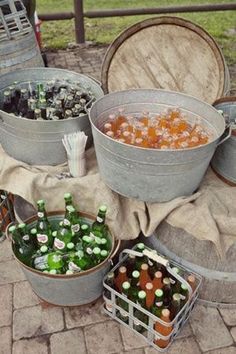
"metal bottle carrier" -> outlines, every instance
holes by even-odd
[[[135,251],[136,246],[134,246],[132,250],[126,249],[121,252],[118,264],[110,271],[114,272],[121,266],[122,266],[127,259],[129,254],[131,254],[140,257],[144,255],[148,257],[150,266],[153,261],[154,261],[165,266],[168,272],[182,284],[187,285],[189,293],[188,300],[172,321],[168,323],[165,322],[140,306],[129,300],[129,299],[106,284],[107,276],[106,274],[103,282],[104,288],[111,292],[111,300],[102,295],[105,301],[104,308],[105,313],[125,326],[131,329],[147,341],[147,343],[156,349],[164,353],[169,347],[182,328],[189,317],[198,297],[202,279],[198,274],[188,270],[188,269],[171,260],[166,259],[155,251],[145,246],[145,250],[142,253]],[[153,324],[158,323],[166,327],[172,327],[172,331],[169,335],[165,336],[155,330]],[[142,313],[148,316],[148,325],[142,322],[134,316],[134,310],[138,310]],[[185,279],[190,274],[194,274],[197,285],[194,292],[188,283]],[[164,348],[159,347],[155,342],[158,339],[162,339],[168,341],[168,345]],[[127,312],[119,306],[117,300],[122,300],[128,304],[129,311]],[[120,309],[124,313],[128,314],[128,324],[118,317]],[[142,333],[137,331],[134,326],[135,324],[141,325],[146,330]],[[175,271],[172,270],[173,267],[178,267],[182,276],[178,275]],[[109,303],[110,312],[106,307],[106,303]]]

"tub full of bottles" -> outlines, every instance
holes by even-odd
[[[19,70],[6,74],[1,77],[0,90],[0,131],[2,131],[0,141],[7,153],[13,157],[30,164],[39,164],[54,165],[62,163],[66,161],[66,154],[61,141],[64,135],[78,131],[84,131],[88,138],[87,147],[91,146],[92,140],[91,129],[87,112],[95,100],[104,94],[98,82],[91,78],[86,76],[61,69],[45,68],[32,68]],[[14,147],[17,139],[17,149]]]
[[[104,306],[104,310],[107,314],[135,332],[141,336],[151,345],[160,351],[166,351],[187,320],[197,299],[202,279],[199,275],[189,271],[185,268],[171,260],[164,258],[155,251],[147,247],[143,243],[139,243],[134,246],[132,250],[124,250],[120,255],[120,262],[104,277],[104,289],[103,296],[105,301]]]
[[[100,175],[106,184],[113,190],[127,197],[134,198],[147,202],[166,202],[178,197],[192,194],[198,187],[205,173],[216,148],[223,141],[219,140],[225,131],[225,120],[216,109],[196,98],[178,92],[150,89],[138,89],[110,93],[97,100],[92,107],[89,114]],[[227,139],[231,135],[227,132]]]
[[[47,213],[45,207],[45,201],[40,199],[37,203],[38,209],[37,215],[29,219],[24,223],[12,225],[8,228],[8,234],[12,241],[12,247],[14,254],[31,285],[36,294],[45,301],[58,305],[69,306],[85,304],[93,301],[102,294],[102,280],[104,276],[108,271],[110,266],[110,261],[119,246],[112,235],[105,221],[107,208],[104,204],[100,206],[96,218],[76,210],[70,192],[64,195],[65,201],[65,211]]]

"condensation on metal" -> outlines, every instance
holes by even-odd
[[[223,117],[211,106],[193,97],[175,92],[153,89],[137,89],[117,92],[107,95],[95,102],[90,112],[90,118],[98,163],[101,176],[107,185],[113,190],[124,196],[138,199],[149,202],[164,202],[180,196],[190,195],[197,189],[205,173],[216,148],[218,142],[225,129],[225,122]],[[207,144],[200,147],[183,150],[164,150],[146,149],[135,147],[118,142],[108,137],[99,130],[104,122],[108,119],[109,113],[117,112],[117,108],[125,108],[126,113],[133,113],[147,111],[157,113],[170,106],[174,107],[178,106],[189,115],[191,121],[194,122],[199,116],[202,117],[202,124],[209,128],[213,134],[213,139]]]
[[[90,124],[87,114],[83,116],[59,121],[35,121],[10,115],[0,110],[0,142],[7,153],[16,159],[30,164],[47,165],[56,165],[65,162],[67,158],[65,150],[62,143],[62,139],[64,135],[78,131],[84,131],[88,138],[87,148],[92,145],[92,136]],[[103,92],[98,82],[91,78],[86,76],[62,69],[42,68],[33,68],[20,70],[2,76],[0,84],[0,100],[2,101],[4,89],[10,85],[15,81],[25,84],[34,81],[46,82],[53,79],[69,79],[73,81],[80,82],[81,86],[86,90],[90,89],[96,98],[103,96]]]
[[[218,110],[222,110],[229,118],[230,122],[234,124],[235,128],[234,132],[229,139],[217,148],[211,163],[214,170],[220,175],[230,182],[231,182],[236,184],[236,96],[231,101],[219,103],[214,107]]]

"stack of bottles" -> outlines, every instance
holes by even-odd
[[[106,284],[110,287],[115,290],[134,303],[139,305],[144,309],[148,311],[166,323],[166,325],[161,324],[161,322],[154,323],[154,329],[163,336],[167,336],[171,334],[173,329],[172,325],[167,325],[173,321],[189,299],[189,294],[188,287],[179,281],[167,271],[166,267],[156,262],[150,260],[144,254],[141,258],[130,255],[128,257],[116,271],[108,273],[106,280]],[[142,324],[149,325],[149,317],[144,313],[134,307],[133,312],[134,319],[133,327],[136,331],[142,333],[146,331]],[[129,303],[116,295],[116,302],[120,309],[116,309],[116,316],[125,323],[129,325]],[[171,270],[187,280],[193,291],[197,288],[197,280],[193,274],[184,274],[180,268],[174,267]],[[111,293],[107,288],[104,288],[105,306],[108,312],[113,312],[113,305]],[[169,343],[169,339],[165,340],[157,337],[154,343],[161,348],[165,348]],[[136,245],[136,251],[143,252],[145,246],[142,242]]]
[[[129,115],[124,113],[122,109],[113,114],[110,114],[107,120],[102,127],[102,131],[109,137],[117,141],[131,145],[145,148],[164,149],[184,149],[199,146],[208,143],[211,135],[209,130],[201,124],[201,118],[196,119],[194,124],[190,123],[186,114],[182,112],[178,107],[174,109],[168,109],[158,114],[151,114],[147,112],[140,114]]]
[[[65,204],[65,215],[63,220],[58,223],[50,223],[47,217],[44,199],[37,202],[38,207],[37,220],[35,227],[30,227],[23,223],[9,227],[13,243],[13,249],[14,253],[19,260],[28,266],[43,272],[53,274],[72,274],[90,269],[102,262],[108,257],[111,250],[111,242],[108,232],[108,228],[105,222],[107,207],[103,205],[99,207],[97,218],[91,225],[86,223],[74,207],[72,197],[70,193],[64,194]]]
[[[85,106],[88,106],[93,101],[94,96],[90,89],[85,90],[80,84],[79,82],[73,82],[69,80],[64,81],[55,79],[45,83],[39,82],[20,83],[16,81],[4,90],[2,104],[0,108],[7,113],[17,116],[35,120],[58,120],[82,116],[86,114]]]

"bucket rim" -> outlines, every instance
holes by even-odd
[[[203,149],[208,146],[218,141],[224,132],[226,127],[225,121],[222,115],[218,112],[216,108],[209,103],[205,102],[194,96],[180,92],[162,89],[152,88],[151,89],[147,88],[144,89],[138,88],[134,89],[131,89],[118,91],[109,93],[97,99],[94,103],[89,111],[88,117],[92,128],[96,130],[99,134],[107,138],[111,141],[116,144],[120,144],[128,149],[132,149],[136,148],[143,151],[162,152],[183,152],[192,151],[198,149]],[[224,122],[224,130],[220,133],[216,132],[218,136],[204,145],[200,145],[195,147],[176,149],[163,149],[147,148],[136,146],[131,145],[118,141],[117,141],[110,137],[106,135],[96,126],[91,117],[91,115],[96,108],[96,105],[100,103],[102,100],[106,100],[109,97],[115,96],[119,93],[130,93],[133,92],[160,92],[170,94],[177,94],[189,98],[193,99],[199,102],[199,103],[207,105],[210,110],[214,111],[214,113],[218,114],[219,118]],[[125,106],[127,103],[123,105]],[[149,102],[144,102],[147,103]]]
[[[25,264],[18,259],[15,254],[13,250],[13,243],[11,240],[11,246],[14,258],[20,265],[20,266],[33,273],[35,273],[42,276],[55,279],[69,279],[84,276],[96,271],[104,266],[113,258],[120,248],[121,240],[115,238],[112,232],[110,230],[110,234],[112,241],[112,248],[107,258],[96,266],[84,271],[69,275],[63,274],[51,274],[42,272]],[[47,216],[56,216],[64,215],[64,211],[60,210],[55,211],[47,212]],[[37,215],[33,215],[25,220],[24,222],[28,225],[37,219]],[[86,217],[86,218],[94,220],[96,216],[83,212],[79,212],[82,217]]]

